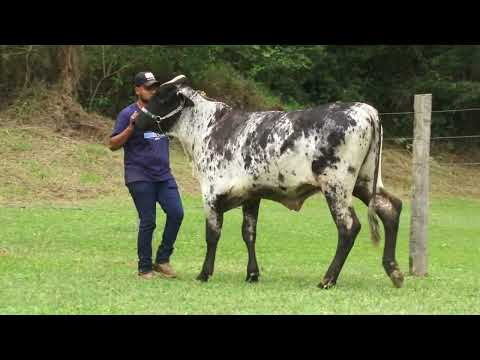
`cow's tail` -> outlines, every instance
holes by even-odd
[[[375,112],[375,116],[373,118],[372,134],[373,132],[371,150],[375,151],[375,167],[373,179],[373,183],[372,196],[369,203],[368,208],[368,219],[370,228],[371,236],[372,241],[374,246],[378,246],[380,241],[380,228],[377,214],[375,208],[375,201],[377,189],[377,185],[380,163],[380,159],[382,144],[382,128],[381,121],[379,117],[377,112]]]

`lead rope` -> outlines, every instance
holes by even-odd
[[[140,110],[156,122],[160,134],[167,136],[164,132],[161,126],[161,121],[167,118],[172,116],[182,110],[183,110],[185,103],[185,99],[183,99],[182,103],[175,109],[169,113],[162,117],[151,113],[144,107]],[[184,144],[180,141],[179,141],[182,147],[184,153],[186,157],[189,162],[192,169],[192,177],[198,179],[196,174],[198,174],[198,170],[195,163],[194,163],[193,159],[188,153],[185,148]]]

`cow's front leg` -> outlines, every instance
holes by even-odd
[[[201,272],[196,279],[204,282],[208,281],[209,277],[213,275],[215,258],[216,251],[219,238],[220,238],[221,230],[223,223],[223,213],[213,209],[209,209],[207,213],[206,226],[206,235],[207,251],[205,260]]]
[[[254,282],[258,281],[259,275],[259,269],[256,258],[255,246],[256,236],[256,231],[260,199],[256,200],[252,200],[247,202],[243,205],[243,216],[242,233],[244,241],[247,247],[248,253],[248,257],[247,274],[246,281]]]

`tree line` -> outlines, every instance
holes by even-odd
[[[325,45],[308,46],[242,45],[181,46],[169,45],[81,45],[0,45],[0,106],[6,106],[21,91],[36,84],[58,88],[78,101],[85,109],[113,117],[133,99],[132,81],[136,71],[152,70],[160,81],[165,81],[178,74],[188,75],[194,87],[205,90],[209,96],[246,110],[284,109],[289,110],[336,101],[364,101],[374,106],[381,112],[393,112],[412,111],[414,93],[433,93],[433,110],[476,107],[480,105],[480,45],[457,45],[353,46]],[[435,113],[432,122],[432,135],[472,134],[480,130],[479,113]],[[383,120],[386,134],[411,135],[413,118],[408,115],[386,116]]]

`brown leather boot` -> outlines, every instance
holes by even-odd
[[[138,275],[141,278],[146,280],[150,280],[154,278],[155,274],[153,271],[148,271],[150,272],[139,272]]]
[[[162,264],[154,264],[153,266],[153,270],[163,276],[167,278],[176,278],[177,275],[169,263],[164,263]]]

